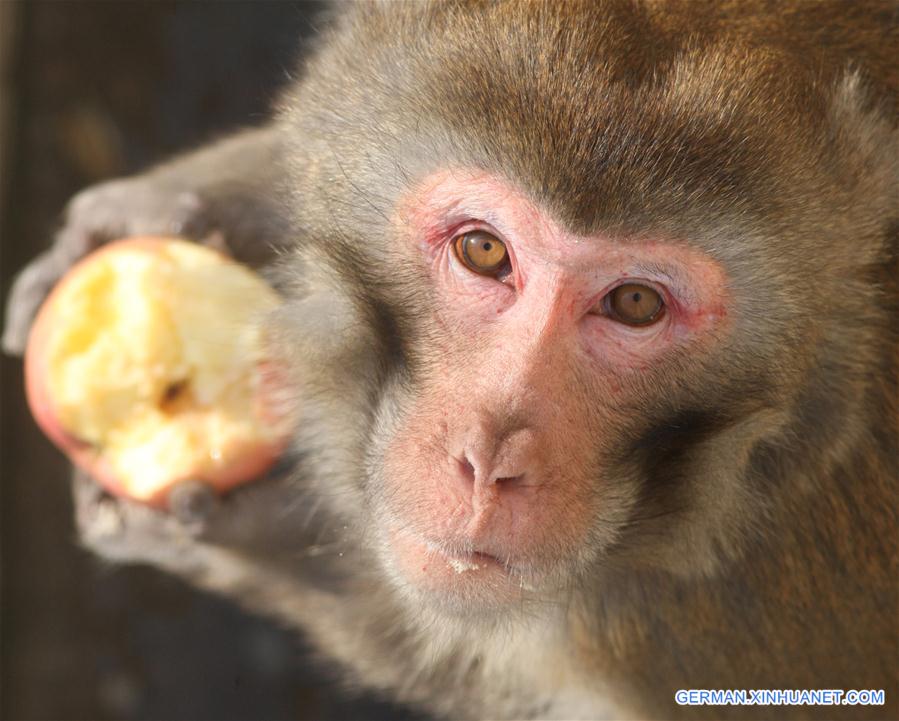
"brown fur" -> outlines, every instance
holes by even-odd
[[[86,543],[109,557],[151,561],[300,627],[357,682],[447,717],[894,718],[899,714],[899,581],[897,457],[897,301],[899,10],[888,2],[572,2],[361,3],[335,20],[297,85],[285,94],[261,164],[280,154],[284,171],[236,172],[231,162],[218,166],[233,198],[247,175],[246,198],[281,190],[288,210],[279,245],[289,248],[278,277],[289,298],[270,323],[277,350],[293,361],[296,401],[303,406],[298,472],[257,485],[225,501],[196,537],[171,518],[98,496],[89,482],[79,485],[81,524]],[[726,267],[736,330],[699,357],[672,357],[648,374],[638,413],[623,414],[618,434],[603,451],[602,477],[638,489],[638,500],[607,549],[585,548],[563,591],[496,617],[450,618],[433,609],[414,607],[384,579],[371,550],[379,518],[371,516],[373,452],[402,412],[402,400],[427,384],[429,292],[412,268],[388,264],[398,198],[426,174],[443,167],[474,167],[504,178],[573,231],[629,239],[659,236],[683,239]],[[673,702],[676,689],[886,689],[885,707],[680,707]],[[155,170],[156,188],[176,176],[212,208],[218,207],[207,154]]]

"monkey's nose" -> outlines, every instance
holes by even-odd
[[[488,464],[474,464],[465,453],[461,459],[456,459],[458,474],[462,482],[474,486],[483,486],[498,485],[509,487],[524,479],[525,472],[510,474],[502,470],[491,472]]]
[[[523,427],[501,435],[490,423],[484,421],[474,423],[461,436],[459,443],[452,454],[455,467],[454,474],[459,482],[470,490],[494,488],[495,491],[507,491],[520,485],[526,477],[532,476],[534,472],[535,450],[537,445],[534,433]]]

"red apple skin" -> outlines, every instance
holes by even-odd
[[[48,296],[38,313],[29,335],[24,362],[26,398],[35,421],[48,438],[66,455],[73,464],[86,472],[112,494],[125,498],[134,499],[126,483],[117,477],[107,460],[91,445],[77,438],[62,427],[57,410],[48,389],[47,344],[58,318],[58,301],[64,287],[76,277],[80,269],[109,253],[116,253],[124,249],[143,249],[150,253],[157,253],[165,245],[177,239],[161,237],[138,237],[111,242],[78,262],[70,269]],[[226,466],[203,472],[189,473],[173,478],[153,495],[139,500],[149,505],[164,510],[168,508],[168,492],[180,482],[190,480],[206,483],[219,494],[259,478],[273,466],[288,445],[289,434],[283,430],[278,438],[269,442],[259,440],[234,450],[235,460]],[[276,414],[273,404],[263,397],[256,399],[256,412],[263,418],[283,427],[283,419]],[[270,381],[259,384],[263,393],[273,390]],[[264,366],[270,368],[271,361],[263,361]]]

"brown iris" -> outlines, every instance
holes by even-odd
[[[476,230],[457,236],[452,243],[458,259],[468,268],[474,272],[484,275],[496,275],[505,269],[509,258],[505,244],[493,235],[485,231]]]
[[[636,326],[649,324],[659,319],[663,315],[664,305],[662,298],[658,292],[647,286],[635,283],[628,283],[620,286],[611,291],[607,297],[607,308],[612,318],[623,323]]]

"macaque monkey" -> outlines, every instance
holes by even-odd
[[[899,235],[899,12],[892,2],[363,2],[338,9],[298,81],[284,92],[273,121],[134,177],[89,188],[73,200],[55,246],[22,273],[9,301],[6,350],[20,351],[36,304],[72,262],[105,240],[140,233],[176,233],[200,240],[219,233],[238,257],[271,270],[285,302],[265,323],[273,355],[284,360],[283,401],[296,411],[296,436],[277,472],[218,499],[188,485],[165,512],[104,494],[89,477],[74,482],[82,542],[106,559],[153,564],[296,627],[344,669],[348,679],[426,712],[449,718],[898,718],[899,707],[899,557],[897,553],[897,239]],[[674,700],[679,689],[884,689],[884,706],[686,706]]]

